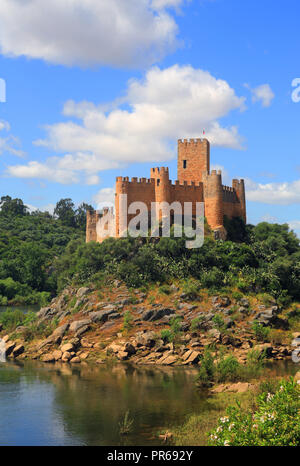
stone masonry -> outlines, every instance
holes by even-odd
[[[121,236],[119,194],[127,194],[127,201],[128,205],[133,202],[140,201],[145,202],[150,213],[152,202],[166,202],[170,203],[177,201],[183,206],[184,202],[193,202],[193,214],[196,210],[196,202],[204,202],[205,216],[211,229],[216,232],[216,236],[223,238],[227,235],[223,224],[225,215],[229,218],[240,217],[246,224],[246,205],[244,180],[233,179],[231,187],[222,185],[222,171],[210,170],[210,144],[208,139],[199,139],[178,140],[178,179],[173,184],[169,177],[169,172],[167,167],[151,168],[150,179],[142,178],[117,177],[116,181],[114,218],[116,223],[116,237]],[[97,237],[96,225],[103,212],[91,211],[87,213],[86,242],[95,241],[101,242],[104,238]],[[128,223],[134,215],[127,215]]]

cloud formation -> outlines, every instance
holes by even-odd
[[[245,88],[246,87],[251,91],[252,95],[252,102],[261,102],[262,106],[264,107],[268,107],[271,105],[273,98],[274,100],[275,95],[271,88],[269,84],[263,84],[256,87],[252,89],[248,84],[245,84]]]
[[[175,141],[180,137],[200,137],[204,128],[207,137],[214,146],[240,149],[242,144],[237,127],[223,127],[219,120],[228,115],[232,110],[244,110],[244,97],[238,97],[226,81],[214,77],[208,72],[188,66],[175,65],[166,69],[154,67],[147,72],[143,80],[131,80],[128,85],[127,94],[119,106],[112,105],[110,111],[90,102],[81,102],[67,101],[62,112],[73,120],[46,126],[47,138],[35,143],[63,155],[51,157],[43,163],[32,161],[28,164],[9,167],[8,172],[11,176],[30,178],[46,178],[60,182],[77,182],[80,178],[80,173],[84,174],[87,182],[100,171],[108,169],[116,169],[135,162],[151,162],[155,163],[170,160],[175,156]]]
[[[12,134],[10,132],[10,125],[7,121],[1,120],[0,121],[0,133],[4,133],[6,135],[0,136],[0,155],[5,154],[3,153],[8,153],[15,156],[21,157],[25,154],[24,153],[19,147],[20,147],[20,143],[19,139]]]
[[[41,59],[54,64],[87,66],[92,65],[110,65],[118,67],[133,67],[153,64],[176,46],[178,29],[174,18],[166,8],[173,7],[178,7],[183,4],[184,0],[55,0],[48,1],[41,0],[0,0],[0,48],[3,55],[10,56],[25,56],[29,58]]]
[[[246,179],[246,195],[248,201],[253,201],[267,204],[280,205],[289,205],[296,204],[300,203],[300,179],[292,182],[270,183],[265,184],[257,183],[249,179]]]
[[[114,206],[115,196],[115,188],[113,187],[109,187],[107,188],[103,188],[99,190],[97,194],[93,196],[93,201],[96,205],[96,210],[100,210],[104,207],[112,207]]]

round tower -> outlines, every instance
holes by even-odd
[[[205,212],[205,216],[207,219],[207,221],[212,230],[217,230],[223,228],[223,218],[224,214],[223,207],[223,197],[222,178],[221,171],[212,170],[211,174],[205,176],[203,180],[204,184],[204,192]]]

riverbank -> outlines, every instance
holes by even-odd
[[[211,296],[208,290],[198,291],[179,282],[172,285],[154,286],[147,289],[133,290],[118,280],[111,280],[99,289],[92,285],[78,288],[68,287],[46,307],[42,308],[36,314],[28,313],[23,321],[18,322],[13,320],[8,309],[6,319],[0,323],[0,337],[6,342],[6,357],[22,360],[35,359],[47,363],[58,361],[77,365],[84,361],[99,364],[109,361],[129,361],[133,364],[165,366],[201,366],[205,352],[209,349],[214,361],[231,354],[239,365],[246,365],[252,353],[258,360],[262,357],[268,360],[289,360],[293,351],[292,341],[300,335],[298,322],[299,306],[294,304],[290,308],[283,310],[269,297],[263,297],[264,303],[256,296],[244,296],[240,293],[223,294]]]

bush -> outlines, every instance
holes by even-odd
[[[123,331],[128,332],[132,327],[132,322],[133,318],[131,312],[127,310],[124,314],[123,327]]]
[[[213,446],[296,446],[300,445],[300,420],[299,416],[300,404],[300,386],[291,379],[290,381],[282,381],[275,393],[265,392],[257,397],[257,407],[254,412],[250,411],[243,411],[240,405],[232,406],[227,409],[227,415],[219,419],[218,426],[214,430],[209,433],[209,444]]]
[[[168,343],[172,342],[174,338],[174,334],[168,329],[163,329],[161,332],[161,339],[165,342],[163,343]]]
[[[196,381],[199,386],[204,388],[208,388],[213,385],[215,377],[215,371],[216,371],[213,357],[210,351],[206,350],[203,355],[201,360],[200,367],[197,377]]]
[[[225,323],[222,317],[218,314],[216,314],[212,319],[213,324],[214,322],[214,327],[220,330],[223,330],[225,327]]]
[[[257,322],[253,322],[252,325],[252,329],[257,340],[259,341],[266,342],[269,340],[270,330],[268,327],[265,327],[261,324]]]
[[[17,309],[15,310],[11,310],[7,309],[6,311],[1,313],[0,316],[0,322],[3,326],[3,328],[9,331],[11,331],[15,330],[18,326],[22,325],[25,319],[25,315],[22,311]]]
[[[226,356],[228,357],[221,357],[221,358],[217,365],[216,370],[216,381],[221,383],[227,381],[234,382],[238,380],[241,376],[241,365],[234,356],[230,355]]]

